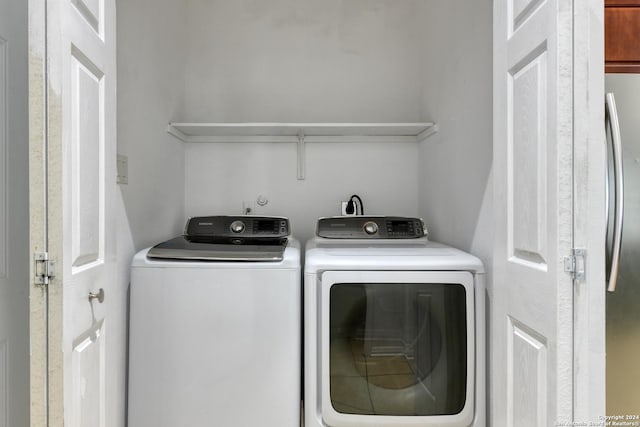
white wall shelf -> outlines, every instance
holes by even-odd
[[[298,144],[298,179],[305,179],[305,144],[311,142],[421,142],[438,131],[437,124],[424,122],[422,123],[168,123],[167,132],[184,142],[197,143],[229,143],[264,142],[289,142]]]

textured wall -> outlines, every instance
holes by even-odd
[[[404,121],[417,121],[420,107],[422,78],[420,71],[421,40],[417,35],[420,30],[419,10],[420,0],[265,0],[189,0],[189,25],[188,30],[185,121],[309,121],[313,122]]]
[[[421,72],[421,25],[419,0],[396,1],[384,0],[320,1],[316,0],[222,1],[189,0],[184,121],[313,122],[407,122],[420,120],[423,76]],[[187,147],[185,206],[187,215],[241,212],[242,200],[254,200],[260,193],[269,196],[271,203],[255,212],[287,215],[291,218],[296,236],[304,240],[314,234],[315,221],[319,216],[340,214],[339,202],[354,193],[363,196],[367,213],[417,215],[417,144],[359,144],[320,143],[307,145],[307,180],[296,180],[295,144],[197,144]]]
[[[138,249],[169,237],[182,229],[184,219],[183,201],[184,181],[184,146],[165,132],[167,123],[181,114],[185,80],[184,65],[187,27],[185,2],[177,0],[128,0],[118,2],[118,153],[129,156],[129,184],[120,186],[126,217],[134,246]]]
[[[470,2],[461,0],[442,0],[424,4],[424,68],[423,115],[438,123],[439,132],[423,143],[420,149],[420,176],[419,180],[420,214],[424,216],[433,238],[481,256],[487,268],[491,267],[492,237],[492,183],[491,179],[492,145],[492,2],[487,0]]]
[[[185,203],[187,215],[203,215],[215,213],[241,214],[243,201],[255,201],[260,193],[269,199],[269,203],[263,207],[256,206],[256,213],[288,216],[291,220],[294,236],[303,241],[313,236],[315,232],[315,223],[318,217],[340,215],[340,202],[355,193],[362,197],[366,214],[417,215],[418,147],[417,143],[353,143],[349,144],[329,143],[307,143],[306,180],[296,180],[296,145],[291,143],[251,144],[201,144],[191,143],[186,148],[186,180]]]

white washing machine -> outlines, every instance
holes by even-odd
[[[300,247],[297,241],[289,237],[289,223],[286,218],[249,216],[243,217],[218,216],[191,218],[184,235],[139,252],[133,260],[131,283],[129,353],[128,427],[200,427],[223,426],[246,427],[296,427],[300,425],[301,379],[301,296]]]
[[[305,254],[304,289],[304,393],[305,427],[398,427],[403,426],[484,427],[486,418],[484,269],[480,259],[459,250],[430,241],[424,235],[422,221],[416,218],[355,216],[319,219],[316,237],[307,243]]]

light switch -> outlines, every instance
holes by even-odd
[[[117,158],[117,184],[128,184],[128,157],[124,155],[119,155],[118,153]]]

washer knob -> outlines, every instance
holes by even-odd
[[[245,230],[245,225],[242,221],[239,220],[233,221],[230,226],[230,230],[234,233],[240,233]]]
[[[371,221],[369,221],[364,224],[363,228],[366,234],[371,235],[376,234],[378,231],[378,226],[375,222]]]

